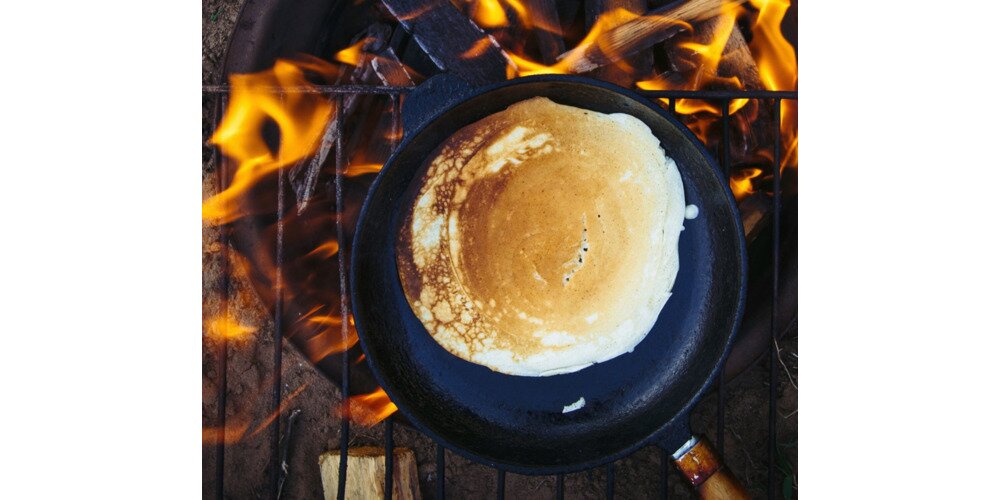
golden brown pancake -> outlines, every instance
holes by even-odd
[[[448,139],[427,161],[427,169],[405,218],[397,245],[397,258],[404,292],[416,316],[441,346],[459,357],[506,374],[540,376],[572,372],[630,351],[646,336],[668,298],[678,270],[678,242],[685,210],[683,189],[677,168],[645,124],[630,115],[602,113],[558,104],[540,97],[522,101],[464,128]]]

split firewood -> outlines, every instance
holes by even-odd
[[[733,24],[715,74],[710,76],[727,77],[738,77],[744,89],[751,90],[763,89],[758,67],[751,53],[748,45],[738,26],[734,24],[736,19],[726,16],[718,16],[695,25],[690,41],[702,45],[707,45],[721,35],[720,31],[728,28]],[[666,52],[671,61],[675,66],[675,71],[662,74],[661,77],[668,79],[680,78],[687,82],[693,79],[689,72],[699,70],[698,65],[687,60],[691,56],[690,51],[671,43]]]
[[[569,70],[574,73],[586,72],[611,63],[650,47],[676,34],[692,23],[708,19],[720,13],[722,0],[681,0],[649,12],[643,16],[624,23],[599,35],[593,43],[575,48],[561,55],[559,59],[569,61]],[[735,0],[741,2],[745,0]]]
[[[666,82],[669,89],[694,89],[691,85],[697,82],[710,88],[722,87],[734,90],[759,90],[764,88],[757,65],[744,38],[733,16],[719,16],[695,25],[692,35],[684,40],[701,45],[710,45],[721,36],[728,36],[717,66],[713,68],[704,67],[700,55],[672,41],[666,49],[671,69],[659,75],[654,79]],[[730,164],[760,161],[759,157],[755,156],[759,149],[773,142],[772,113],[766,102],[750,100],[730,117],[731,137],[729,154]],[[739,80],[739,88],[725,79],[733,77]],[[721,134],[712,134],[713,139],[720,140]],[[715,146],[710,139],[710,147]]]
[[[734,26],[723,52],[723,56],[719,64],[718,71],[718,76],[735,76],[739,78],[745,89],[750,90],[763,89],[763,84],[761,80],[758,67],[750,51],[749,47],[738,26]],[[721,21],[717,18],[704,23],[708,31],[714,33]],[[711,38],[706,37],[704,42],[698,43],[707,43]],[[696,39],[702,40],[701,36]]]
[[[773,139],[773,113],[765,101],[751,101],[731,118],[732,131],[731,135],[730,156],[734,161],[750,161],[757,150],[772,143]],[[765,88],[760,76],[759,69],[751,53],[748,45],[738,26],[734,26],[725,47],[715,75],[721,77],[737,77],[744,90],[760,90]],[[694,40],[698,43],[707,44],[715,37],[718,30],[723,28],[723,21],[720,17],[705,22],[696,29]]]
[[[345,498],[349,499],[372,500],[385,498],[385,458],[384,449],[373,447],[358,447],[348,449]],[[393,470],[392,499],[413,500],[421,498],[419,487],[417,467],[413,451],[405,448],[395,448],[392,462]],[[319,462],[325,500],[334,500],[338,499],[339,473],[341,458],[339,449],[320,455]]]

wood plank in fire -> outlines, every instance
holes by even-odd
[[[609,64],[593,70],[592,75],[597,78],[617,84],[624,87],[631,88],[636,80],[642,80],[652,71],[653,65],[652,53],[646,49],[642,49],[623,59],[626,67],[632,67],[630,72],[615,64]],[[599,17],[619,9],[642,16],[647,13],[647,0],[585,0],[585,12],[588,28],[592,28]]]
[[[684,24],[705,20],[720,14],[721,0],[680,0],[651,11],[643,16],[622,24],[599,35],[594,43],[576,48],[561,55],[559,59],[567,59],[570,63],[570,71],[574,73],[587,72],[616,61],[652,46],[676,34],[684,28]],[[741,3],[746,0],[734,0]]]

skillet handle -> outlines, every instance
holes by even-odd
[[[673,458],[677,467],[697,491],[700,497],[704,499],[750,499],[750,496],[741,484],[725,466],[714,450],[703,437],[693,436],[679,449],[673,453]]]

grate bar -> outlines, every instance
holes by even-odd
[[[781,162],[781,99],[777,98],[772,102],[774,119],[773,170],[772,188],[773,192],[772,256],[773,260],[772,277],[771,341],[769,360],[769,411],[768,434],[768,498],[774,498],[776,482],[777,422],[777,363],[778,359],[777,330],[778,298],[780,259],[780,222],[781,192],[780,188],[781,176],[780,168]]]
[[[607,500],[613,500],[614,496],[615,476],[615,462],[610,462],[606,467],[607,480],[606,481],[606,496]]]
[[[357,94],[402,94],[410,92],[414,87],[342,84],[340,85],[316,85],[285,87],[267,86],[254,87],[254,90],[283,94],[327,94],[334,95]],[[204,85],[202,89],[203,93],[218,94],[228,94],[231,90],[230,85]]]
[[[724,370],[719,373],[718,385],[717,392],[718,390],[717,428],[716,439],[715,444],[719,455],[724,461],[725,431],[725,412],[726,394],[725,390],[726,386]]]
[[[397,93],[390,96],[390,106],[392,114],[392,129],[391,127],[392,138],[391,142],[393,152],[398,146],[402,136],[401,103],[400,97]]]
[[[709,100],[746,98],[751,99],[797,99],[797,91],[747,90],[645,90],[637,89],[636,93],[648,97],[667,98],[671,99],[682,98]],[[342,85],[315,85],[286,87],[264,86],[253,88],[257,90],[283,94],[327,94],[331,95],[362,94],[370,95],[374,94],[397,95],[409,93],[416,87],[404,86],[389,86],[344,84]],[[202,89],[203,93],[214,94],[228,94],[231,90],[230,85],[204,85]]]
[[[343,147],[343,108],[344,100],[343,96],[337,96],[335,114],[336,123],[335,136],[335,184],[336,198],[335,203],[337,240],[343,249],[344,242],[343,215],[344,209],[343,190],[345,163],[345,157]],[[338,500],[344,500],[346,491],[350,422],[347,416],[342,414],[341,420],[340,458],[337,496]],[[341,327],[342,341],[347,345],[349,330],[347,293],[345,252],[341,251],[337,253],[340,278],[341,306]],[[350,356],[345,352],[342,358],[342,404],[347,404],[350,393]]]
[[[384,430],[385,438],[385,480],[384,491],[386,500],[391,500],[393,493],[394,441],[393,430],[393,417],[390,415],[385,421],[385,426]]]
[[[393,490],[394,458],[394,419],[392,414],[385,421],[385,426],[384,430],[385,436],[385,499],[392,500]],[[398,145],[398,142],[401,112],[400,100],[398,94],[393,94],[390,98],[390,107],[392,115],[392,125],[391,132],[393,138],[391,142],[394,150]]]
[[[285,188],[286,176],[280,171],[277,177],[277,190],[275,266],[275,275],[274,329],[272,339],[274,349],[273,356],[272,401],[272,412],[275,416],[271,424],[271,451],[269,469],[269,478],[272,492],[277,496],[279,479],[279,446],[281,434],[281,420],[279,412],[281,403],[282,371],[282,352],[283,280],[284,248],[284,238],[285,224],[283,215],[285,206]]]
[[[640,94],[647,97],[668,98],[672,100],[676,98],[688,98],[702,100],[739,99],[797,99],[797,91],[748,90],[640,90],[635,91]]]
[[[666,450],[661,448],[661,465],[660,469],[661,473],[661,498],[665,500],[669,497],[669,477],[672,465],[672,458],[671,453]]]
[[[497,469],[497,494],[496,496],[497,500],[504,500],[505,496],[505,486],[506,474],[503,469]]]
[[[436,473],[437,475],[436,496],[438,500],[445,500],[445,469],[446,465],[445,458],[445,449],[443,445],[439,444],[438,443],[436,451]]]
[[[560,474],[556,476],[556,500],[563,500],[564,496],[564,475]]]
[[[218,426],[216,449],[217,468],[216,473],[216,499],[224,499],[224,481],[226,413],[228,373],[228,343],[226,335],[222,335],[219,343],[220,375],[217,418]],[[230,250],[227,233],[222,231],[220,238],[226,257],[223,262],[222,283],[223,293],[221,306],[223,313],[228,316],[229,310],[230,268]],[[214,155],[218,162],[218,192],[222,192],[229,177],[228,166],[229,162],[219,153]],[[213,120],[213,131],[218,129],[220,118],[226,107],[228,97],[223,94],[217,102],[216,114]],[[213,146],[217,151],[219,147]]]
[[[723,100],[721,123],[722,129],[722,139],[720,147],[719,158],[720,165],[725,178],[729,178],[731,169],[730,162],[731,142],[730,119],[730,108],[731,100],[727,98]],[[718,376],[718,386],[717,431],[715,443],[719,455],[724,461],[725,437],[725,408],[726,402],[725,383],[725,375],[724,370]]]
[[[728,177],[730,172],[730,151],[731,142],[730,119],[730,111],[731,99],[723,99],[721,122],[722,130],[722,139],[720,147],[719,158],[720,165],[724,174]]]
[[[287,419],[286,429],[280,452],[280,464],[277,488],[275,495],[275,500],[280,500],[289,470],[289,455],[291,448],[291,442],[298,416],[302,413],[301,409],[297,408],[291,411]]]

